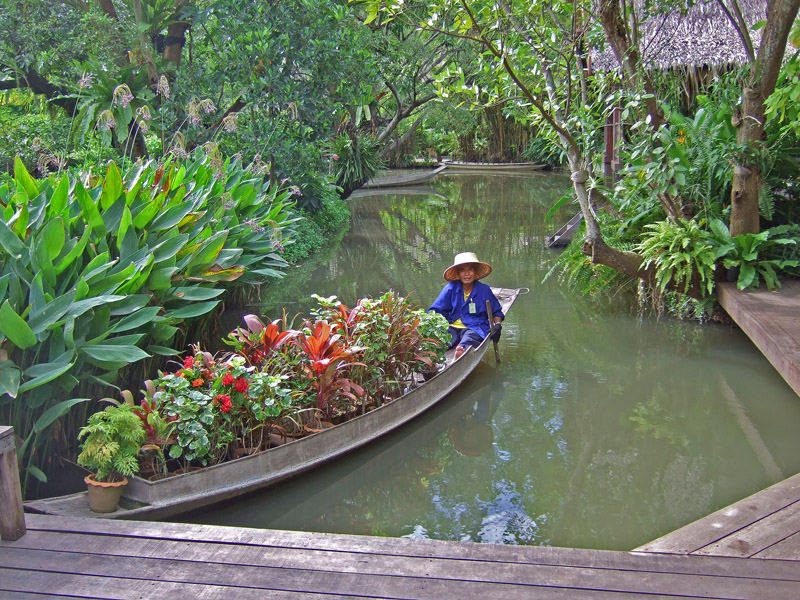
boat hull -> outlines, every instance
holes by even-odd
[[[547,164],[527,163],[486,163],[466,162],[444,161],[443,164],[447,166],[449,172],[455,173],[462,172],[482,172],[480,171],[495,173],[499,172],[520,173],[534,171],[538,171],[546,168]]]

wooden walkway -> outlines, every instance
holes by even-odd
[[[673,532],[640,547],[638,551],[711,556],[722,556],[748,558],[778,558],[800,561],[800,478],[798,474]],[[796,568],[800,572],[799,561]]]
[[[796,393],[800,396],[800,281],[792,280],[783,280],[782,287],[771,293],[763,288],[756,290],[740,290],[732,283],[717,283],[717,298],[720,304],[736,323],[766,357]]]
[[[26,515],[28,533],[17,540],[0,542],[0,598],[65,597],[134,599],[145,598],[219,598],[240,600],[274,598],[397,598],[443,600],[494,599],[580,599],[602,600],[630,598],[666,599],[673,598],[800,599],[800,562],[788,560],[617,552],[543,547],[508,546],[293,532],[168,523],[118,521],[38,515]]]

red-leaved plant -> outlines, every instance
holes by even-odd
[[[295,338],[294,342],[303,352],[308,363],[305,367],[306,374],[312,380],[316,394],[316,407],[327,416],[331,415],[333,401],[346,398],[356,402],[364,393],[364,389],[347,377],[340,376],[342,371],[350,367],[365,365],[352,359],[361,350],[357,348],[344,348],[339,334],[332,334],[332,327],[326,321],[317,321],[313,324],[309,323],[309,333],[302,333]]]

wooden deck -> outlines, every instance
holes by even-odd
[[[636,549],[640,551],[711,556],[722,556],[746,558],[780,558],[800,561],[800,478],[798,474],[766,489]],[[800,572],[799,561],[796,568]]]
[[[773,292],[764,289],[739,291],[733,283],[721,283],[717,285],[717,298],[720,304],[736,323],[766,357],[796,393],[800,396],[800,281],[792,280],[783,280],[782,287]]]
[[[800,562],[774,559],[699,556],[494,545],[323,534],[153,522],[114,521],[27,514],[27,534],[15,541],[0,541],[0,598],[60,597],[97,598],[222,598],[239,600],[273,598],[396,598],[450,600],[485,599],[566,599],[679,598],[800,599]]]

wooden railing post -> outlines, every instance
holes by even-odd
[[[26,533],[26,529],[17,461],[16,450],[13,433],[13,428],[9,426],[0,426],[0,539],[12,541],[20,538]]]

